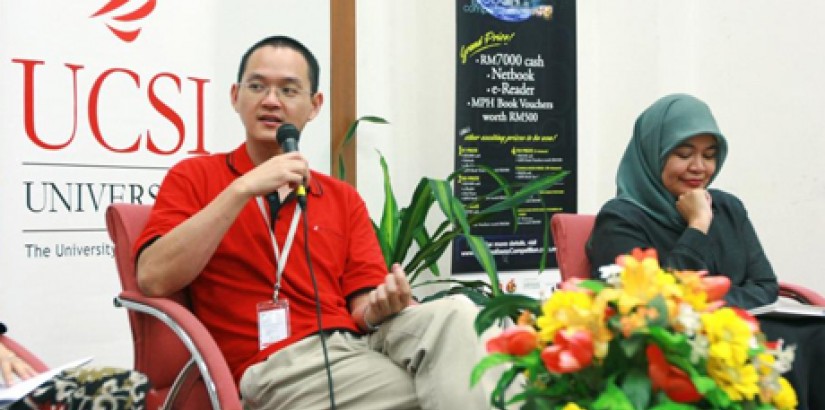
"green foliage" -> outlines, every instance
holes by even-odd
[[[442,180],[424,177],[418,183],[407,206],[400,208],[393,190],[386,159],[381,154],[380,159],[385,197],[380,223],[373,223],[388,268],[394,263],[401,263],[409,276],[410,283],[415,285],[421,272],[428,270],[436,277],[440,276],[437,263],[454,239],[463,237],[490,280],[490,290],[494,296],[500,293],[496,263],[486,241],[481,237],[472,233],[472,228],[479,223],[487,220],[498,212],[508,210],[513,211],[525,201],[559,182],[569,172],[565,171],[537,179],[520,187],[507,184],[490,169],[482,169],[491,175],[494,181],[502,181],[498,189],[481,197],[476,203],[466,205],[453,195],[451,183],[457,172]],[[425,223],[435,203],[445,218],[433,232],[428,231]],[[494,195],[503,195],[504,199],[470,214],[466,211]],[[549,243],[544,243],[545,255]]]
[[[407,273],[409,281],[414,287],[437,282],[418,283],[419,274],[428,269],[436,278],[442,275],[436,263],[455,239],[463,237],[489,279],[489,285],[482,282],[454,282],[454,287],[440,294],[464,293],[480,304],[499,294],[500,290],[496,262],[484,238],[472,233],[473,227],[506,210],[512,217],[514,232],[518,227],[517,208],[527,200],[550,188],[564,178],[570,172],[564,171],[536,179],[526,184],[511,184],[490,168],[482,165],[477,167],[494,181],[498,188],[478,198],[476,202],[466,205],[453,195],[452,183],[454,178],[465,170],[458,170],[444,179],[422,177],[412,194],[409,204],[403,207],[398,204],[385,158],[379,153],[383,178],[384,202],[380,219],[373,218],[373,225],[388,269],[395,263],[400,263]],[[381,117],[365,116],[355,121],[349,128],[338,151],[338,168],[335,176],[341,179],[346,177],[346,169],[340,150],[353,139],[360,122],[384,124],[389,123]],[[437,204],[443,219],[431,233],[427,226],[427,221],[434,204]],[[540,269],[544,268],[549,250],[549,229],[545,229],[544,241]],[[485,207],[479,207],[492,197],[503,198]],[[545,213],[545,223],[549,219]]]
[[[483,306],[476,318],[474,324],[477,334],[481,334],[500,320],[507,319],[515,320],[522,311],[529,311],[538,314],[540,311],[540,302],[537,300],[528,296],[516,294],[502,294],[490,300]]]
[[[341,180],[346,180],[346,166],[343,155],[343,147],[350,143],[354,139],[357,129],[361,122],[367,122],[379,124],[388,124],[388,122],[383,118],[375,116],[362,116],[353,122],[349,127],[341,143],[337,148],[335,153],[338,158],[338,165],[337,169],[333,170],[333,176]]]

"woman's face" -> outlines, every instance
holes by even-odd
[[[717,142],[715,136],[708,134],[700,134],[686,140],[671,151],[668,155],[661,176],[665,188],[676,197],[693,190],[706,188],[716,170],[717,158]]]

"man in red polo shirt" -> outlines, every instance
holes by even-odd
[[[306,159],[298,152],[285,153],[275,137],[279,128],[288,122],[300,130],[318,114],[324,99],[318,88],[319,64],[306,47],[290,37],[274,36],[258,41],[242,57],[237,82],[231,88],[231,101],[246,129],[246,141],[232,152],[183,160],[170,170],[163,182],[147,226],[136,246],[138,283],[145,294],[164,297],[188,285],[195,313],[213,334],[234,374],[246,407],[265,409],[325,409],[335,402],[340,409],[445,409],[489,407],[480,388],[469,389],[470,370],[483,353],[471,325],[477,310],[465,300],[451,298],[411,307],[411,290],[404,271],[397,265],[388,273],[362,198],[349,185],[309,169]],[[307,207],[297,205],[296,192]],[[327,381],[327,361],[333,382]],[[276,200],[264,199],[277,192]]]

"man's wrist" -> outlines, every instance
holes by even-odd
[[[379,326],[379,324],[374,325],[369,321],[368,316],[369,308],[369,304],[367,304],[364,309],[362,318],[365,326],[365,330],[369,331],[367,332],[372,332],[378,330]]]

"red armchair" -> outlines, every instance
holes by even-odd
[[[152,385],[147,402],[147,409],[210,409],[238,410],[243,409],[234,381],[228,366],[212,336],[191,311],[188,296],[185,290],[167,298],[145,297],[138,288],[135,273],[135,262],[132,256],[132,247],[148,220],[151,206],[119,203],[110,205],[106,212],[106,223],[108,232],[115,245],[115,259],[123,290],[115,299],[115,305],[127,309],[133,340],[135,369],[147,375]]]
[[[558,213],[551,218],[551,230],[556,248],[556,256],[562,280],[573,278],[590,278],[591,266],[585,252],[585,245],[595,224],[595,215]],[[790,298],[806,304],[825,306],[825,298],[814,291],[798,285],[780,282],[779,296]]]

